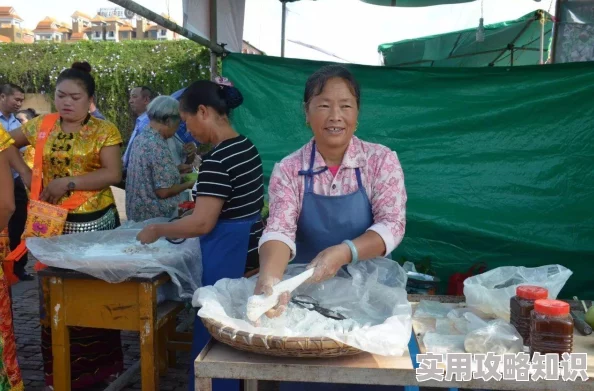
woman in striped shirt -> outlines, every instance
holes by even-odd
[[[218,78],[217,82],[201,81],[193,83],[180,97],[180,113],[190,132],[200,143],[215,145],[203,158],[198,177],[195,209],[191,215],[171,223],[150,225],[139,233],[138,240],[144,244],[153,242],[162,237],[188,238],[200,236],[203,272],[202,285],[209,286],[224,278],[238,279],[244,275],[247,253],[257,261],[257,246],[263,227],[260,214],[264,204],[264,191],[262,162],[257,149],[251,141],[234,130],[229,121],[230,111],[244,102],[241,93],[226,79]],[[192,352],[194,360],[206,344],[210,336],[200,320],[196,319],[194,326],[194,338]],[[239,390],[239,380],[214,380],[213,386],[214,391],[220,388]],[[189,385],[194,383],[193,365]]]

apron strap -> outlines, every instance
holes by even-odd
[[[315,160],[315,141],[313,141],[312,148],[310,157],[309,168],[306,170],[300,170],[297,175],[301,175],[305,176],[305,193],[313,193],[313,176],[324,172],[329,169],[327,166],[317,171],[313,171],[313,168]]]
[[[360,170],[361,169],[357,167],[355,170],[358,186],[359,190],[364,189],[362,182]]]

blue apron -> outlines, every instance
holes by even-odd
[[[359,168],[355,169],[358,186],[358,190],[350,194],[338,196],[329,196],[314,194],[313,189],[314,176],[326,171],[327,167],[317,171],[313,171],[316,150],[314,141],[308,169],[298,172],[304,176],[305,186],[301,212],[297,225],[296,240],[296,256],[293,262],[298,263],[309,263],[324,249],[341,243],[345,240],[352,240],[362,235],[374,222],[371,204],[362,182]],[[398,389],[398,387],[342,384],[306,383],[301,382],[281,382],[279,391],[328,391],[345,390],[354,391],[363,390],[370,391],[377,390]]]
[[[234,220],[220,220],[212,231],[200,238],[203,271],[202,282],[203,287],[213,285],[219,280],[224,278],[237,279],[244,277],[251,226],[260,219],[260,215],[256,214],[252,217]],[[200,319],[197,315],[194,324],[191,367],[188,390],[193,391],[195,387],[194,366],[194,361],[211,337]],[[240,381],[231,379],[213,379],[213,391],[240,391]]]

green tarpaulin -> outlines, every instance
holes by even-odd
[[[446,279],[454,272],[464,271],[475,262],[486,262],[490,268],[507,265],[532,267],[549,264],[561,264],[575,271],[563,293],[564,297],[579,296],[594,296],[594,288],[588,266],[594,259],[594,72],[594,62],[543,66],[456,69],[414,68],[395,69],[384,67],[350,66],[362,86],[362,105],[357,134],[361,139],[386,145],[397,152],[403,167],[408,195],[406,236],[393,258],[417,261],[429,256],[439,276]],[[306,126],[302,108],[304,84],[308,76],[323,64],[311,61],[231,54],[223,62],[224,75],[230,78],[243,93],[246,102],[233,113],[233,121],[238,130],[252,139],[262,155],[267,183],[274,164],[310,140],[311,132]]]
[[[543,11],[538,11],[526,15],[516,20],[499,23],[485,26],[485,38],[483,42],[477,42],[476,36],[477,28],[421,38],[380,45],[378,49],[386,66],[485,67],[491,64],[495,66],[512,66],[512,57],[509,45],[513,43],[513,66],[539,64],[541,56],[540,50],[542,27],[540,19],[544,19],[544,60],[547,61],[554,23],[550,14]]]

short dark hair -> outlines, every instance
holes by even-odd
[[[193,114],[197,112],[200,105],[202,105],[213,108],[219,114],[229,116],[232,110],[240,106],[243,102],[243,97],[240,91],[235,87],[225,85],[221,85],[208,80],[201,80],[193,83],[183,92],[180,98],[180,111]]]
[[[26,119],[30,120],[38,116],[38,115],[34,109],[32,108],[29,108],[18,111],[16,114],[23,114],[28,118]]]
[[[359,84],[353,75],[346,67],[339,65],[328,65],[321,68],[310,76],[306,82],[303,100],[306,110],[312,98],[322,93],[323,90],[326,84],[330,79],[337,78],[343,79],[346,82],[356,99],[357,107],[360,107],[360,86]]]
[[[24,89],[17,85],[12,83],[6,83],[0,87],[0,94],[5,94],[3,95],[9,96],[13,95],[15,92],[19,92],[23,94],[25,94],[25,93]]]
[[[91,65],[87,62],[75,62],[70,68],[65,70],[61,72],[57,79],[56,86],[62,82],[66,80],[71,80],[81,85],[87,94],[89,98],[94,96],[96,87],[94,79],[91,73]]]
[[[139,86],[135,88],[139,88],[143,97],[148,97],[151,102],[155,97],[156,95],[152,89],[146,86]]]

